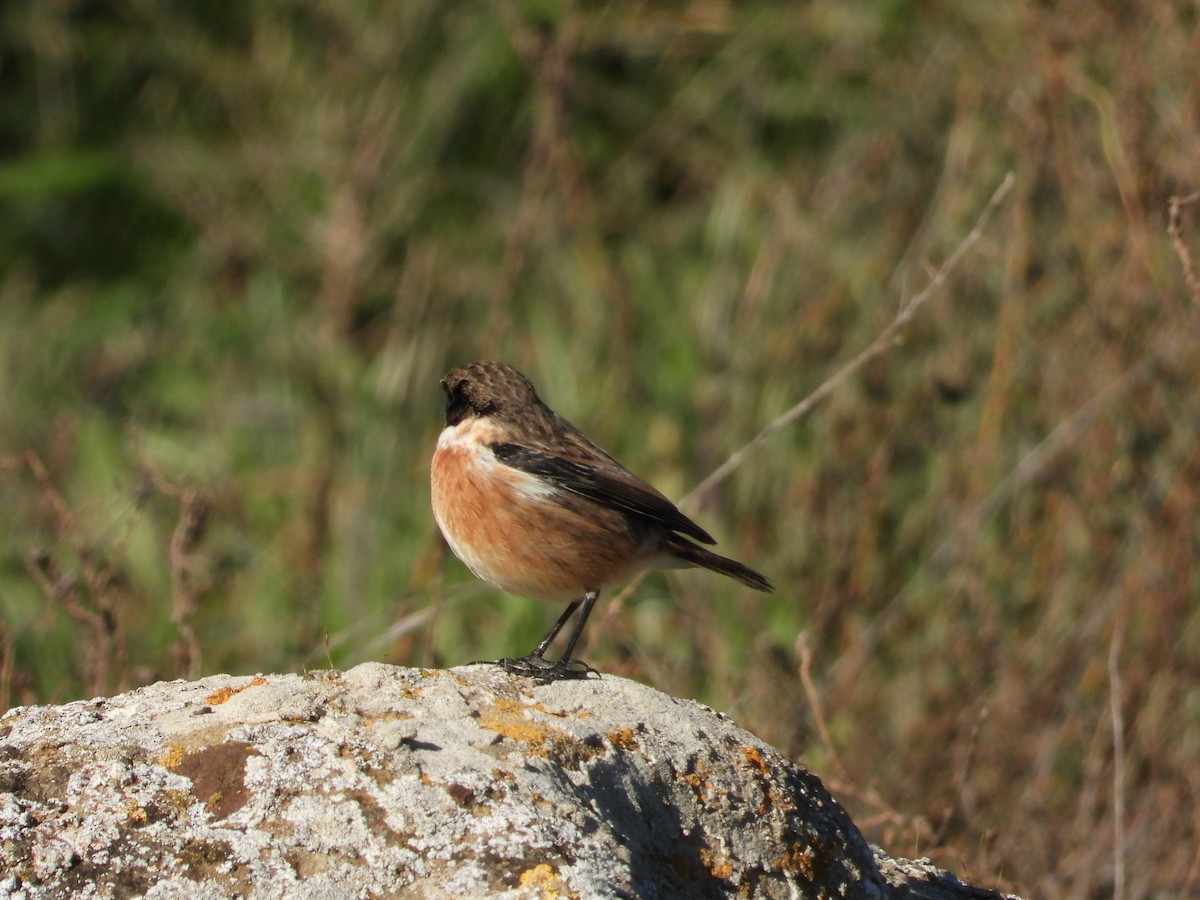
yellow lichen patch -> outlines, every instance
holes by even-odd
[[[209,705],[219,705],[226,702],[235,695],[248,688],[254,686],[260,686],[268,683],[266,679],[261,676],[256,675],[251,681],[240,687],[226,687],[220,688],[214,691],[205,699],[205,703]]]
[[[137,804],[134,800],[128,798],[125,809],[128,820],[135,825],[145,825],[148,821],[148,814],[146,809]]]
[[[210,814],[214,814],[221,808],[225,801],[225,797],[224,793],[220,791],[215,791],[205,801],[205,809]]]
[[[363,714],[362,721],[364,727],[372,727],[382,723],[386,723],[400,721],[407,721],[415,718],[412,712],[404,710],[389,710],[377,715],[371,715]]]
[[[567,711],[549,709],[542,703],[533,699],[532,694],[527,691],[522,691],[521,696],[526,698],[522,708],[539,712],[558,718],[565,718],[573,714]],[[501,700],[498,703],[506,703],[515,708],[518,705],[511,701]]]
[[[579,897],[578,893],[569,890],[559,875],[550,865],[543,863],[526,870],[520,874],[520,888],[525,889],[532,889],[540,892],[540,896],[546,900],[557,900],[557,898],[569,898],[575,900]]]
[[[638,745],[635,733],[631,728],[621,728],[607,733],[608,740],[616,747],[620,749],[629,751],[638,749]]]
[[[169,809],[175,816],[180,817],[184,816],[194,801],[194,799],[190,791],[173,790],[167,790],[162,792],[159,796],[165,807]]]
[[[416,686],[405,687],[401,692],[401,696],[407,700],[415,700],[420,699],[423,695],[423,689]]]
[[[525,708],[522,704],[500,698],[491,709],[483,712],[478,719],[480,727],[493,731],[505,737],[540,749],[552,735],[552,730],[529,721],[525,716]]]
[[[170,745],[164,752],[157,757],[156,762],[157,764],[173,770],[181,763],[185,755],[184,749],[176,745]]]
[[[585,719],[591,717],[594,713],[589,709],[552,709],[547,707],[541,702],[536,699],[536,695],[532,689],[523,688],[519,690],[519,696],[523,698],[526,707],[556,718],[565,718],[573,716],[579,719]]]
[[[711,788],[711,783],[704,780],[696,773],[688,773],[683,776],[685,781],[693,787],[701,800],[707,799],[707,791]]]

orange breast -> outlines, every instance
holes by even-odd
[[[586,590],[597,590],[624,579],[654,561],[656,546],[647,546],[646,534],[621,513],[572,495],[565,505],[554,498],[557,489],[535,477],[500,463],[480,439],[493,440],[478,423],[465,423],[443,430],[430,470],[434,517],[452,550],[477,577],[506,591],[539,599],[560,600],[581,596]]]

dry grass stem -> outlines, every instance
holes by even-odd
[[[932,273],[926,286],[908,301],[901,304],[898,314],[866,348],[832,374],[808,395],[768,424],[756,435],[736,451],[680,500],[678,505],[685,510],[692,509],[709,491],[722,482],[765,444],[774,433],[801,418],[832,393],[840,384],[870,361],[896,345],[900,333],[920,308],[935,294],[968,251],[981,239],[984,229],[992,214],[1012,188],[1016,176],[1010,171],[996,189],[979,215],[973,228],[941,265]]]
[[[1168,230],[1174,250],[1179,259],[1184,279],[1194,302],[1200,307],[1200,281],[1197,277],[1190,252],[1183,238],[1183,229],[1181,220],[1183,207],[1200,200],[1200,190],[1182,197],[1174,195],[1170,198],[1168,208]]]
[[[803,632],[797,636],[794,647],[795,654],[798,658],[798,672],[822,746],[837,774],[846,782],[851,780],[841,759],[831,735],[821,698],[811,674],[812,660],[812,651],[807,633]]]
[[[1113,854],[1114,900],[1124,900],[1126,894],[1125,781],[1125,727],[1122,710],[1122,696],[1120,660],[1123,626],[1119,617],[1114,622],[1108,657],[1108,666],[1113,762],[1113,822],[1114,836]]]

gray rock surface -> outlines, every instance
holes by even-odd
[[[889,859],[871,848],[816,778],[707,707],[613,676],[538,686],[488,665],[433,671],[366,663],[349,671],[248,677],[216,676],[197,681],[160,683],[112,698],[12,710],[0,720],[0,897],[305,898],[386,897],[639,898],[776,897],[1000,897],[923,864]]]

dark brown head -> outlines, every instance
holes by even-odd
[[[445,396],[445,425],[453,426],[472,416],[489,416],[501,419],[510,419],[544,407],[533,385],[524,375],[505,363],[490,360],[471,363],[451,370],[440,382]]]

